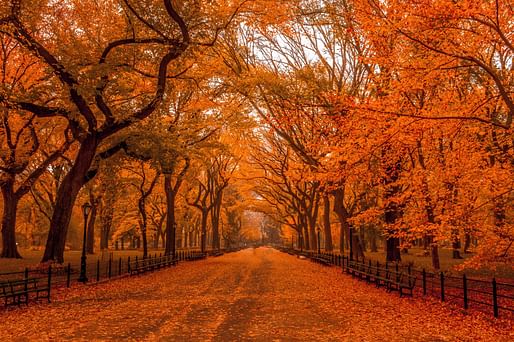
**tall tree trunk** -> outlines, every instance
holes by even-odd
[[[403,214],[402,210],[398,204],[398,203],[388,200],[398,194],[401,190],[401,186],[393,184],[399,179],[401,168],[401,160],[399,160],[393,165],[386,166],[384,183],[386,187],[384,198],[388,202],[385,208],[385,215],[384,220],[387,225],[393,225]],[[397,262],[401,261],[401,256],[399,247],[400,245],[400,241],[398,237],[395,237],[395,232],[388,229],[386,239],[386,260],[392,262]]]
[[[452,230],[452,249],[453,249],[452,253],[453,259],[462,259],[462,257],[460,254],[461,243],[458,230]]]
[[[308,226],[306,217],[302,214],[299,214],[299,219],[300,225],[302,232],[303,243],[303,247],[306,251],[311,249]]]
[[[172,174],[166,173],[164,182],[165,186],[166,200],[167,207],[166,214],[166,238],[165,255],[170,255],[174,257],[176,253],[176,233],[175,210],[175,194],[172,187]]]
[[[14,177],[8,180],[3,184],[1,189],[3,198],[3,206],[2,229],[2,251],[1,258],[22,258],[17,249],[15,229],[16,229],[16,221],[17,207],[19,200],[14,191]]]
[[[209,210],[208,209],[204,207],[202,210],[201,225],[201,239],[200,244],[202,254],[206,251],[207,233],[207,222]]]
[[[334,191],[334,209],[333,209],[336,214],[341,225],[341,234],[340,238],[342,247],[340,248],[342,254],[344,250],[344,240],[346,235],[346,241],[350,244],[349,238],[350,226],[348,220],[350,216],[345,206],[344,201],[344,190],[340,188]],[[353,256],[351,256],[355,259],[364,258],[364,255],[360,240],[358,236],[354,229],[352,232],[352,242],[351,240]]]
[[[471,235],[469,233],[465,233],[464,250],[464,254],[469,253],[469,249],[471,245]]]
[[[141,217],[140,227],[143,245],[143,258],[146,259],[148,255],[147,233],[147,219],[145,201],[145,197],[143,197],[139,199],[138,204],[139,210]]]
[[[378,251],[377,240],[377,233],[375,227],[371,228],[369,237],[370,251],[372,252],[376,252]]]
[[[400,239],[394,236],[394,232],[387,232],[389,233],[386,239],[386,261],[391,262],[397,262],[401,261],[400,244]],[[385,210],[385,220],[386,224],[394,224],[400,214],[400,210],[395,202],[390,202],[387,206]]]
[[[183,228],[178,228],[178,230],[176,232],[176,243],[177,249],[179,249],[183,248]]]
[[[94,158],[98,145],[98,138],[94,135],[88,135],[81,145],[76,157],[74,164],[68,173],[64,178],[57,192],[55,203],[55,209],[51,218],[49,231],[44,254],[41,262],[54,261],[60,263],[64,263],[64,253],[67,234],[74,205],[77,196],[80,190],[86,181],[86,176]]]
[[[368,240],[370,251],[371,252],[378,252],[378,242],[377,244],[378,236],[378,232],[376,227],[372,224],[371,224],[367,226],[368,232]]]
[[[423,250],[423,255],[426,256],[430,255],[430,251],[429,250],[431,243],[431,235],[427,234],[425,234],[423,238],[423,246],[424,252]]]
[[[317,246],[318,240],[317,242],[316,223],[316,219],[309,218],[308,221],[309,232],[310,246],[312,250],[317,250]]]
[[[94,232],[97,213],[97,204],[93,203],[90,216],[89,221],[87,224],[87,231],[86,248],[86,252],[89,254],[94,254],[94,250],[95,236]]]
[[[213,249],[217,250],[221,249],[220,248],[219,223],[221,210],[222,198],[223,195],[221,191],[215,199],[215,202],[211,210],[212,232],[213,245]]]
[[[303,251],[304,247],[304,241],[302,231],[302,227],[300,226],[298,230],[298,249],[299,247],[300,251]]]
[[[345,225],[343,222],[340,222],[340,226],[339,245],[339,250],[341,255],[344,255],[345,245],[346,240],[345,239],[346,230]]]
[[[101,239],[100,243],[100,247],[103,251],[103,249],[108,249],[108,245],[110,230],[111,225],[105,226],[104,227],[102,224],[100,240]]]
[[[333,249],[332,234],[331,230],[330,213],[330,199],[328,194],[325,194],[323,197],[324,210],[323,215],[323,222],[324,230],[325,242],[324,247],[326,251],[332,251]]]
[[[399,249],[400,243],[399,238],[391,237],[390,237],[386,239],[387,250],[386,253],[386,261],[391,262],[396,262],[401,261],[400,248]]]
[[[435,270],[439,270],[440,268],[440,262],[437,243],[434,241],[434,237],[432,232],[430,232],[427,236],[428,241],[431,247],[432,265],[432,266]],[[425,210],[427,214],[428,223],[435,224],[435,219],[434,208],[433,208],[430,196],[426,195],[427,203],[426,207],[425,205]]]
[[[154,236],[153,244],[153,248],[156,249],[158,248],[158,243],[160,239],[160,234],[157,230]]]
[[[435,270],[439,270],[440,268],[440,262],[438,249],[438,245],[434,243],[432,243],[432,249],[431,253],[432,259],[432,265]]]
[[[100,205],[100,249],[108,249],[109,237],[112,226],[112,223],[114,215],[114,202],[113,197],[104,197],[103,201]],[[107,193],[106,196],[110,196]]]
[[[361,247],[363,252],[366,252],[367,249],[365,235],[365,226],[363,225],[362,224],[359,228],[359,233],[358,235]]]

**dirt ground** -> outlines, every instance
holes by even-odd
[[[353,279],[334,267],[325,267],[267,248],[247,250],[201,261],[181,264],[176,267],[137,277],[133,277],[93,286],[77,287],[59,292],[51,304],[31,305],[25,308],[0,312],[0,341],[35,341],[44,340],[103,341],[107,340],[134,341],[514,341],[512,322],[498,320],[480,313],[464,313],[435,301],[428,301],[417,298],[402,298]]]

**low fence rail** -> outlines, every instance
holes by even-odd
[[[87,262],[86,266],[86,276],[89,283],[97,283],[157,270],[174,265],[178,262],[187,261],[193,261],[206,258],[208,254],[214,256],[219,256],[231,252],[237,251],[240,249],[233,248],[214,251],[208,251],[205,254],[198,250],[177,250],[175,257],[159,254],[154,254],[148,255],[145,259],[138,257],[115,258],[111,257],[104,261]],[[69,264],[58,265],[52,264],[34,268],[26,268],[21,271],[0,273],[0,297],[4,302],[4,306],[8,306],[12,304],[20,304],[21,301],[9,300],[21,295],[26,296],[30,296],[29,285],[32,282],[36,282],[42,286],[48,287],[48,301],[50,301],[52,292],[57,289],[62,288],[69,288],[75,283],[79,283],[79,280],[81,268],[80,263],[76,264],[67,263]],[[8,289],[11,284],[19,284],[26,285],[10,291],[3,290],[3,286]],[[134,267],[143,268],[145,272],[133,272]]]
[[[475,309],[489,313],[493,313],[494,317],[505,316],[509,316],[514,317],[514,284],[505,282],[498,281],[494,278],[490,280],[477,279],[469,278],[464,274],[458,276],[449,274],[442,272],[437,273],[415,268],[409,265],[405,266],[398,263],[381,263],[377,261],[365,260],[359,261],[369,266],[388,268],[394,271],[416,276],[417,282],[413,293],[420,296],[429,296],[437,298],[442,301],[455,304],[465,309]],[[290,248],[278,248],[283,252],[308,258],[314,261],[319,260],[321,257],[332,265],[341,267],[343,271],[347,270],[350,261],[348,256],[325,252],[320,253],[305,251],[294,250]]]

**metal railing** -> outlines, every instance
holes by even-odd
[[[449,275],[443,272],[430,272],[425,269],[421,269],[415,268],[410,265],[405,266],[398,263],[382,263],[369,260],[360,260],[359,262],[378,267],[389,268],[398,272],[404,272],[417,277],[417,283],[421,286],[416,286],[414,292],[418,295],[435,297],[444,302],[450,302],[462,307],[467,310],[471,308],[491,313],[496,317],[500,317],[500,313],[510,315],[514,315],[514,284],[505,282],[498,282],[495,278],[487,280],[468,278],[465,273],[460,276]],[[278,250],[295,255],[302,255],[310,259],[322,257],[328,261],[333,265],[341,267],[344,273],[347,269],[350,261],[348,256],[325,252],[319,253],[308,251],[301,251],[283,247]]]

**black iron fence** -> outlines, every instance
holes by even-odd
[[[389,268],[397,272],[403,272],[410,275],[416,276],[416,284],[414,294],[435,297],[444,302],[449,302],[462,307],[467,310],[471,308],[491,313],[498,318],[500,314],[514,316],[514,284],[505,282],[498,281],[494,278],[491,280],[475,279],[469,278],[464,274],[458,276],[454,275],[449,275],[443,272],[430,272],[424,269],[420,269],[407,265],[402,265],[398,263],[381,263],[377,261],[365,260],[361,260],[358,262],[379,268]],[[294,255],[300,255],[315,261],[321,259],[325,260],[330,264],[341,267],[344,273],[347,269],[350,261],[348,256],[344,256],[334,253],[323,252],[319,254],[315,252],[294,250],[290,248],[279,248],[284,252]]]
[[[79,283],[80,267],[80,263],[74,264],[69,263],[62,265],[56,264],[44,265],[34,268],[26,268],[22,271],[0,273],[0,296],[4,299],[7,307],[7,303],[19,303],[19,301],[12,300],[8,302],[9,296],[15,296],[15,291],[20,295],[29,296],[30,288],[27,293],[29,283],[37,282],[39,288],[48,288],[49,299],[51,294],[55,289],[62,288],[69,288],[75,283]],[[192,261],[205,258],[206,254],[196,250],[178,250],[175,257],[152,254],[144,259],[139,257],[113,258],[112,255],[105,261],[98,260],[94,262],[90,262],[86,264],[86,274],[88,283],[96,283],[124,277],[135,274],[134,267],[138,268],[143,267],[145,271],[152,271],[173,265],[182,261]],[[15,290],[9,288],[10,284],[18,284],[22,286]],[[3,287],[7,288],[8,290],[2,294]],[[225,252],[230,252],[234,250],[226,250]]]

